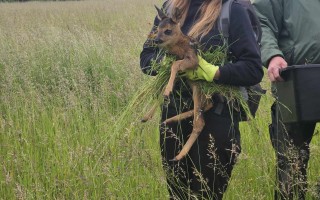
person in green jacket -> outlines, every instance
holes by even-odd
[[[278,71],[291,65],[310,64],[320,64],[320,25],[319,21],[320,15],[320,4],[319,0],[295,0],[291,1],[281,0],[251,0],[254,6],[261,23],[262,31],[261,51],[263,64],[268,68],[268,76],[271,82],[283,81]],[[315,130],[315,123],[304,123],[300,122],[294,123],[278,123],[277,106],[275,102],[271,107],[272,115],[272,123],[269,127],[271,140],[277,156],[277,188],[275,191],[275,199],[305,199],[307,187],[307,173],[306,173],[310,152],[309,145]]]

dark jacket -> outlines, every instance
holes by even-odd
[[[249,86],[254,85],[260,82],[263,76],[262,65],[260,55],[260,50],[255,39],[250,23],[248,15],[242,6],[235,1],[232,5],[231,9],[230,24],[229,51],[232,55],[232,63],[228,63],[220,67],[220,78],[216,83],[233,85],[238,86]],[[223,40],[216,24],[209,33],[200,40],[200,44],[206,48],[204,49],[214,48],[223,45]],[[146,73],[150,67],[150,61],[157,58],[158,49],[148,45],[148,41],[146,41],[140,56],[140,64],[143,72]],[[190,28],[198,18],[197,12],[203,1],[204,0],[191,0],[191,2],[185,22],[182,28],[183,33],[186,34]],[[156,17],[154,23],[154,28],[158,25],[159,21]]]
[[[261,23],[263,33],[262,34],[262,45],[261,49],[262,53],[262,59],[265,66],[268,66],[270,59],[278,54],[283,57],[289,65],[310,63],[315,64],[320,64],[320,5],[319,0],[289,0],[291,1],[283,0],[252,0],[253,4]]]

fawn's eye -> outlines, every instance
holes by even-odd
[[[168,29],[164,31],[164,34],[169,35],[171,35],[172,32],[173,31]]]

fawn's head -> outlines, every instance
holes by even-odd
[[[166,48],[172,45],[174,45],[184,36],[180,28],[180,24],[176,21],[169,17],[161,10],[157,7],[155,6],[158,12],[158,17],[160,20],[157,30],[157,34],[155,40],[154,40],[157,45],[161,48]],[[178,10],[174,13],[176,13],[175,20],[180,19],[181,15],[181,14]]]

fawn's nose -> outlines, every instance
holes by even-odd
[[[157,38],[154,40],[155,44],[159,44],[163,43],[163,40],[159,39],[161,38]]]

